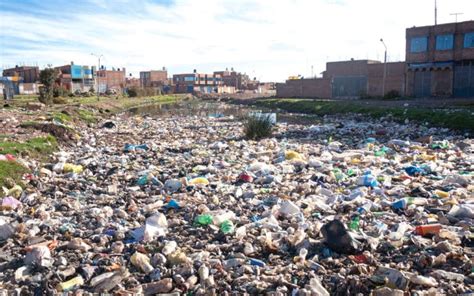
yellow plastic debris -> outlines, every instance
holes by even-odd
[[[436,190],[435,193],[438,197],[443,198],[448,198],[450,194],[447,192],[440,190]]]
[[[68,163],[65,163],[64,166],[63,171],[67,173],[71,173],[72,172],[78,174],[83,172],[83,167],[80,165],[76,165]]]
[[[421,157],[423,160],[428,161],[436,161],[437,159],[436,155],[434,155],[422,154]]]
[[[199,177],[192,179],[189,181],[188,182],[189,185],[208,185],[209,183],[209,182],[206,178],[202,177]]]
[[[299,160],[303,160],[303,159],[302,155],[295,151],[289,150],[285,152],[285,159],[288,160],[293,160],[297,159]]]
[[[83,285],[84,283],[84,279],[80,275],[76,277],[75,277],[68,281],[61,283],[58,284],[56,288],[57,291],[62,292],[67,292],[74,289],[79,287]]]
[[[15,185],[10,189],[9,190],[8,189],[7,196],[11,196],[17,198],[19,198],[23,190],[19,185]]]

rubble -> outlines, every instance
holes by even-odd
[[[38,167],[24,189],[13,186],[5,189],[0,218],[0,288],[9,291],[22,291],[27,294],[79,293],[150,294],[158,293],[204,295],[213,294],[324,295],[343,294],[402,295],[410,290],[420,294],[473,294],[473,200],[474,142],[464,135],[452,135],[449,130],[393,122],[388,119],[359,121],[350,116],[324,118],[324,123],[314,125],[280,122],[276,124],[273,138],[251,141],[242,138],[242,123],[232,116],[176,115],[143,117],[120,114],[108,121],[78,129],[81,136],[53,156],[51,162]]]

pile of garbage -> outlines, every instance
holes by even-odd
[[[319,126],[276,123],[274,137],[256,142],[242,138],[242,123],[231,117],[174,116],[157,118],[120,115],[114,121],[82,129],[79,142],[54,155],[52,162],[39,167],[29,179],[25,190],[17,186],[4,189],[0,215],[0,289],[28,294],[85,293],[196,295],[264,294],[269,295],[324,295],[343,294],[404,295],[408,291],[421,295],[449,295],[474,293],[473,244],[474,198],[473,173],[474,169],[473,140],[461,135],[451,135],[449,130],[392,122],[385,119],[359,122],[350,117],[329,117]],[[0,161],[13,161],[9,155]]]

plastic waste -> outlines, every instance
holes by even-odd
[[[338,220],[334,220],[325,224],[321,229],[323,235],[326,243],[330,249],[336,252],[344,254],[353,254],[361,251],[361,243],[353,238],[351,236],[347,231],[344,226],[342,222]]]
[[[203,177],[197,177],[199,178],[195,178],[188,181],[188,185],[209,185],[209,183],[208,179],[207,179]]]
[[[136,252],[131,256],[130,261],[130,262],[136,267],[146,274],[147,274],[153,271],[153,266],[151,266],[150,261],[150,259],[144,254],[137,252]]]
[[[145,225],[139,228],[135,229],[132,233],[133,237],[138,241],[150,242],[156,238],[161,237],[166,235],[168,228],[168,223],[165,215],[161,213],[158,213],[146,219]]]
[[[0,161],[16,161],[15,155],[14,157],[12,154],[11,154],[0,154]]]
[[[297,205],[290,201],[287,200],[283,202],[282,203],[280,206],[279,213],[284,214],[282,215],[290,216],[299,214],[301,211],[299,207]]]
[[[460,205],[454,205],[448,213],[448,215],[450,215],[459,218],[467,218],[474,219],[474,204],[462,204]]]
[[[404,290],[408,289],[409,279],[405,276],[398,270],[381,266],[375,271],[375,275],[382,276],[380,277],[386,278],[388,287],[396,289]]]
[[[362,177],[361,175],[358,179],[357,184],[360,185],[371,187],[373,188],[379,186],[379,184],[375,176],[374,177],[370,171],[366,171]]]
[[[136,145],[132,144],[125,144],[124,148],[124,152],[130,152],[140,150],[146,151],[150,149],[147,144]]]
[[[441,225],[439,224],[431,224],[427,225],[421,225],[416,227],[414,232],[419,235],[423,236],[430,235],[435,235],[439,233],[441,229]]]
[[[206,226],[209,225],[213,223],[213,219],[212,215],[208,214],[203,214],[201,215],[200,215],[196,218],[196,222],[200,225]]]
[[[291,150],[287,150],[285,153],[285,159],[288,160],[304,160],[303,156],[299,153],[295,151]]]
[[[52,258],[50,249],[46,246],[39,246],[32,248],[26,255],[24,261],[25,264],[29,266],[47,267],[51,267],[54,263],[54,259]]]
[[[74,173],[79,174],[83,172],[83,167],[80,165],[76,165],[68,163],[65,163],[63,166],[63,171],[66,173]]]
[[[229,220],[225,220],[220,224],[220,228],[223,233],[226,234],[233,233],[235,229],[234,224]]]
[[[18,185],[14,185],[13,187],[9,189],[6,193],[7,196],[10,196],[15,198],[19,198],[21,195],[23,191],[22,187],[21,187]]]
[[[4,197],[2,201],[2,207],[5,208],[13,209],[14,210],[22,206],[22,203],[13,197],[9,196],[5,197]]]
[[[63,282],[57,285],[56,290],[59,292],[68,292],[80,287],[80,286],[84,285],[84,280],[82,276],[80,275],[77,276],[65,282]]]

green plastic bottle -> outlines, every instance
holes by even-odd
[[[199,225],[203,225],[205,226],[209,225],[213,223],[213,217],[211,215],[207,214],[201,214],[203,215],[199,215],[196,220]]]
[[[234,230],[234,225],[231,220],[226,220],[221,223],[220,228],[223,233],[226,234],[232,233]]]
[[[352,230],[357,231],[359,230],[359,224],[360,220],[359,216],[355,216],[351,221],[349,224],[349,228]]]

